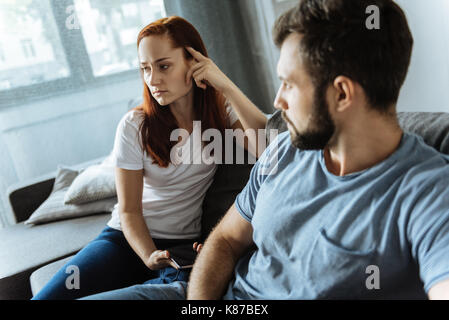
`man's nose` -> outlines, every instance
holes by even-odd
[[[283,99],[281,89],[278,92],[274,101],[274,107],[279,110],[284,110],[288,109],[288,106],[285,100]]]

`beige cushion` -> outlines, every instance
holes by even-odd
[[[100,164],[91,166],[81,172],[74,180],[65,194],[64,201],[65,204],[84,204],[89,202],[101,200],[113,197],[116,197],[115,178],[115,168],[111,161],[111,156],[109,156]]]
[[[25,225],[47,223],[53,221],[84,216],[97,213],[112,212],[114,206],[117,202],[116,197],[80,205],[68,205],[64,204],[64,196],[71,184],[78,174],[78,171],[70,168],[59,165],[58,168],[53,188],[51,193],[47,200],[42,203],[25,222]]]

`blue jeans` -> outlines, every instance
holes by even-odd
[[[81,298],[80,300],[185,300],[187,289],[187,280],[185,281],[177,281],[166,284],[158,284],[147,282],[144,284],[131,286],[126,288],[114,290]]]
[[[42,289],[31,299],[36,300],[51,300],[58,299],[71,300],[103,292],[145,283],[160,284],[166,284],[176,281],[183,281],[187,282],[191,269],[179,270],[169,267],[154,272],[148,268],[134,251],[128,243],[122,231],[106,227],[97,238],[92,241],[63,266]],[[164,250],[179,244],[194,243],[194,239],[178,240],[152,239],[158,249]],[[69,285],[65,283],[75,277],[74,266],[78,268],[79,286]]]

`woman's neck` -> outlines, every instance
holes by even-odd
[[[184,96],[171,103],[169,107],[178,124],[180,128],[186,128],[190,133],[193,127],[194,114],[194,110],[193,106],[194,98],[193,94],[194,90],[192,89]]]

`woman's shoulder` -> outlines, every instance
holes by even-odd
[[[123,125],[130,125],[136,128],[139,128],[144,117],[144,111],[142,110],[136,109],[132,109],[123,115],[121,121]]]

